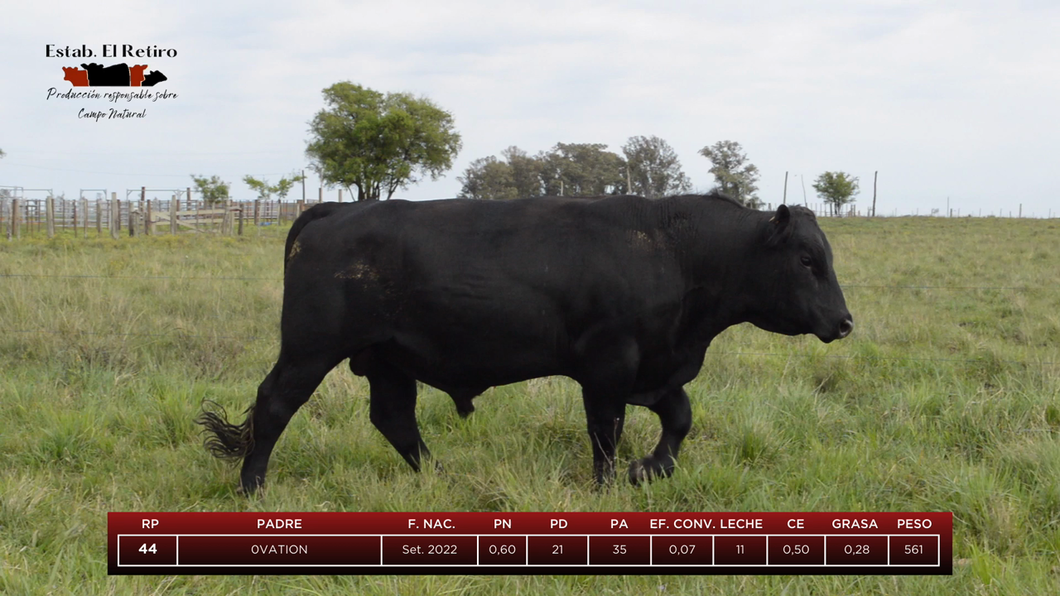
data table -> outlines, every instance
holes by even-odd
[[[112,512],[108,514],[108,554],[110,575],[178,574],[807,574],[952,574],[952,514],[948,512],[796,513],[515,512],[511,513],[469,512],[429,513],[374,512],[234,513],[208,512]]]

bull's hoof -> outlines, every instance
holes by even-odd
[[[668,477],[672,475],[673,467],[673,460],[663,463],[653,456],[649,456],[640,460],[633,461],[629,467],[629,479],[631,484],[638,485],[643,482],[649,482],[657,478]]]
[[[261,488],[264,483],[262,478],[255,476],[254,477],[241,479],[241,480],[237,488],[237,493],[247,497],[251,497]]]

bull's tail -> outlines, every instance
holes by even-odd
[[[285,270],[297,237],[304,227],[313,221],[319,219],[326,217],[342,208],[355,204],[353,203],[324,202],[316,204],[303,212],[294,222],[285,242],[284,260]]]
[[[238,425],[229,423],[227,413],[223,407],[211,401],[204,400],[201,413],[194,422],[204,427],[203,431],[207,436],[204,441],[204,447],[214,456],[222,459],[233,460],[241,460],[253,450],[253,406],[247,409],[245,421]],[[212,404],[217,411],[207,410],[207,404]]]

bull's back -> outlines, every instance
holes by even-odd
[[[544,299],[559,303],[569,317],[583,316],[588,309],[599,316],[620,315],[621,309],[642,307],[651,296],[658,296],[677,274],[672,247],[636,211],[645,207],[643,198],[624,197],[619,200],[533,199],[510,201],[451,200],[424,202],[387,202],[359,212],[341,212],[319,231],[340,240],[341,246],[332,242],[329,251],[341,253],[340,262],[371,270],[412,296],[426,302],[446,300],[453,307],[485,307],[496,302],[524,309]]]

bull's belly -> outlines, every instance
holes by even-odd
[[[558,349],[553,347],[546,348],[526,342],[481,341],[456,344],[446,341],[432,341],[427,338],[400,335],[376,348],[376,357],[423,382],[443,390],[456,387],[488,387],[508,384],[545,376],[568,375],[570,371]]]
[[[507,341],[487,340],[459,343],[409,334],[399,335],[373,349],[375,356],[420,381],[445,391],[469,388],[486,388],[549,376],[567,376],[578,380],[584,366],[567,345],[532,340],[525,337]],[[633,393],[651,392],[668,387],[678,387],[695,378],[702,364],[703,350],[668,351],[664,353],[646,353],[640,363],[631,389]]]

